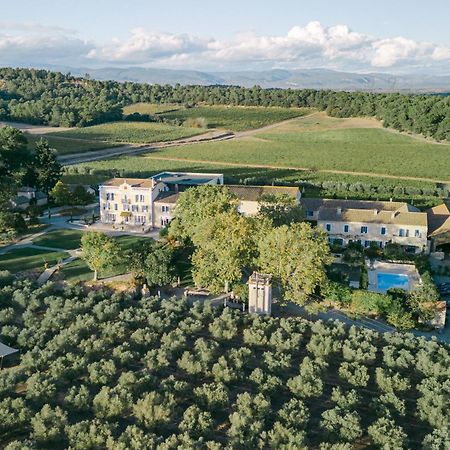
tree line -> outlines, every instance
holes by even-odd
[[[164,450],[183,448],[206,450],[235,449],[294,449],[349,450],[356,448],[447,450],[449,443],[449,348],[437,342],[402,334],[383,334],[355,327],[347,328],[341,323],[310,322],[298,317],[282,318],[260,317],[198,303],[192,306],[184,299],[135,298],[128,293],[98,289],[88,292],[82,286],[63,287],[49,283],[39,288],[27,280],[15,281],[5,272],[0,277],[0,341],[21,349],[20,365],[0,370],[0,445],[7,450],[50,448],[133,450],[143,449]]]
[[[247,88],[235,86],[164,85],[127,82],[101,81],[75,77],[69,74],[41,70],[2,68],[0,72],[0,119],[18,120],[31,123],[38,123],[56,126],[85,126],[122,119],[122,106],[138,102],[165,103],[176,103],[191,106],[201,103],[212,105],[272,106],[285,107],[310,107],[325,111],[333,117],[354,117],[358,116],[375,117],[383,121],[384,126],[419,134],[439,140],[450,140],[450,96],[428,95],[410,95],[394,93],[340,92],[326,90],[264,89],[258,86]]]

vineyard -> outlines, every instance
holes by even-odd
[[[2,279],[0,323],[2,342],[21,350],[21,364],[0,371],[0,442],[7,449],[61,448],[122,450],[127,449],[308,449],[448,449],[450,357],[447,346],[410,335],[390,334],[382,335],[363,329],[347,328],[341,323],[309,322],[300,318],[262,318],[231,310],[196,304],[192,307],[183,299],[161,300],[153,297],[137,300],[125,293],[112,293],[106,290],[86,292],[82,287],[59,288],[50,284],[38,289],[28,281],[12,282],[4,272]]]

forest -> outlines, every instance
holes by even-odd
[[[198,303],[191,305],[184,299],[142,298],[132,292],[111,292],[105,288],[88,291],[82,286],[62,287],[50,283],[38,288],[28,280],[14,281],[4,271],[0,276],[0,341],[21,350],[20,366],[8,361],[0,372],[0,445],[7,450],[53,448],[126,450],[217,449],[414,449],[445,450],[449,448],[450,357],[448,347],[433,340],[395,333],[381,335],[365,329],[348,328],[339,322],[312,322],[296,317],[283,318],[252,316],[235,310]]]
[[[383,121],[384,126],[393,128],[397,130],[416,133],[439,140],[450,140],[450,97],[435,95],[408,95],[393,93],[338,92],[323,90],[263,89],[257,86],[250,88],[231,86],[209,86],[153,85],[129,82],[99,81],[43,70],[2,68],[0,72],[0,119],[56,126],[74,126],[83,127],[122,119],[123,106],[141,102],[182,104],[188,107],[198,104],[246,106],[310,107],[325,111],[330,115],[336,117],[354,117],[358,116],[375,117]]]

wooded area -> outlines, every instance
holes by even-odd
[[[384,122],[384,126],[420,134],[440,140],[450,140],[450,96],[426,95],[380,94],[357,92],[336,92],[324,90],[264,89],[259,87],[247,88],[231,86],[188,86],[152,85],[128,82],[100,81],[74,77],[44,70],[2,68],[0,72],[0,119],[4,119],[61,126],[86,126],[122,119],[122,108],[127,105],[140,102],[182,104],[190,107],[201,102],[210,105],[270,106],[291,107],[309,107],[325,110],[333,117],[352,117],[359,116],[376,117]]]

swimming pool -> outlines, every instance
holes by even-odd
[[[407,290],[409,287],[409,279],[408,275],[391,273],[377,272],[377,280],[378,290],[382,291],[386,291],[392,288],[401,288]]]

